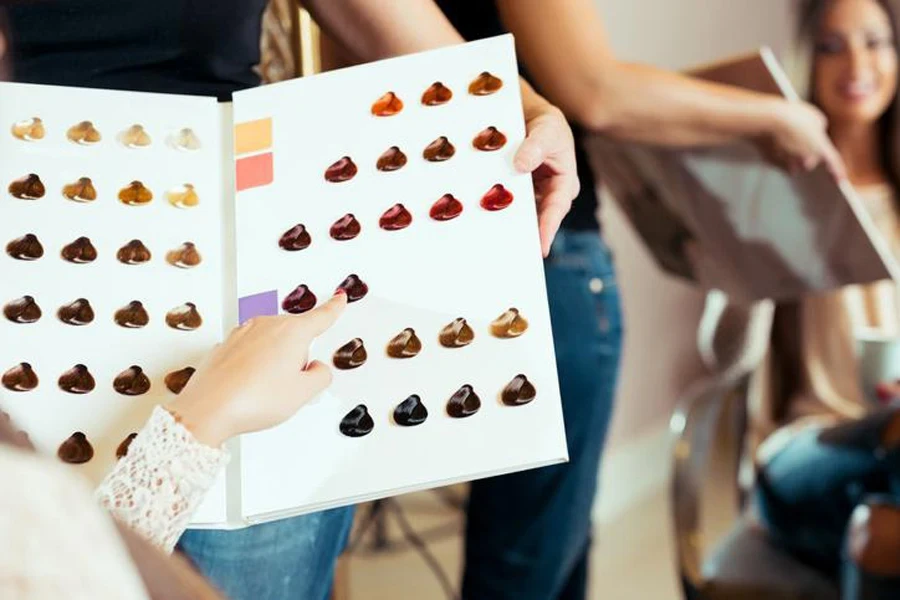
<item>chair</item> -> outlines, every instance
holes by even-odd
[[[795,559],[771,543],[766,533],[756,524],[752,509],[746,505],[739,478],[742,455],[748,430],[747,406],[752,373],[760,357],[758,349],[753,356],[733,356],[716,372],[689,389],[680,402],[671,420],[670,428],[674,438],[673,456],[674,472],[670,488],[678,565],[685,599],[692,600],[838,600],[840,595],[837,583]],[[713,297],[711,310],[720,314],[701,323],[700,342],[701,354],[708,356],[716,335],[721,335],[724,305]],[[773,307],[761,307],[763,314],[756,316],[771,322]]]

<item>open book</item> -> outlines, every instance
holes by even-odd
[[[744,142],[720,148],[674,149],[600,139],[595,143],[604,182],[663,270],[707,288],[723,290],[735,301],[749,302],[766,298],[786,300],[847,285],[894,278],[900,273],[894,259],[849,183],[838,185],[824,168],[792,177],[765,162],[754,147]],[[767,48],[752,55],[730,60],[691,73],[704,79],[798,99],[779,63]]]
[[[334,386],[283,426],[231,442],[232,463],[195,518],[195,526],[231,527],[471,479],[560,462],[567,458],[531,178],[513,170],[512,159],[525,134],[513,41],[506,36],[241,92],[226,106],[208,98],[9,84],[0,84],[0,242],[0,340],[0,403],[43,451],[61,454],[95,480],[107,473],[123,440],[140,427],[152,408],[177,394],[207,351],[239,323],[255,316],[305,312],[343,286],[352,300],[342,320],[314,344],[313,357],[335,366]]]

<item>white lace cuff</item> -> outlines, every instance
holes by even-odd
[[[157,406],[148,421],[129,447],[127,453],[107,476],[96,491],[96,496],[100,504],[116,518],[156,545],[170,553],[188,525],[193,513],[200,504],[230,457],[225,449],[214,449],[201,443],[165,409]]]

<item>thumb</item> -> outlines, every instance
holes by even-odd
[[[326,389],[331,385],[333,377],[331,368],[324,363],[318,360],[312,360],[303,370],[303,378],[309,392],[309,398],[314,397]]]
[[[544,151],[538,135],[530,134],[523,142],[515,156],[514,163],[516,170],[523,173],[530,173],[536,170],[544,161]]]

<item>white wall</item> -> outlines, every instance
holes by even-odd
[[[703,297],[687,286],[661,275],[640,242],[611,202],[606,201],[603,208],[602,219],[607,238],[615,251],[625,311],[626,335],[624,361],[610,448],[662,426],[667,420],[681,391],[703,372],[695,348],[694,337]],[[790,17],[791,0],[597,0],[619,58],[678,69],[706,63],[768,44],[778,52],[787,48],[793,28]]]
[[[792,33],[791,12],[792,0],[596,0],[605,20],[612,43],[622,58],[650,63],[674,69],[681,69],[767,44],[777,51],[784,49]]]

